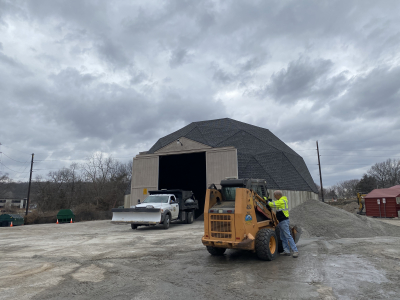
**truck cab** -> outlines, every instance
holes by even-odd
[[[122,223],[130,223],[132,229],[136,229],[141,225],[147,226],[163,224],[164,229],[168,229],[171,221],[181,221],[189,224],[194,222],[194,212],[198,207],[198,203],[191,191],[177,190],[157,190],[149,192],[149,196],[142,202],[138,201],[138,204],[130,207],[131,208],[122,208],[112,209],[113,217],[111,222],[115,224]]]
[[[155,194],[154,195],[150,195],[141,203],[131,207],[132,208],[138,208],[155,209],[153,208],[159,209],[162,214],[170,212],[171,214],[171,220],[175,220],[178,218],[179,214],[179,204],[174,194]]]

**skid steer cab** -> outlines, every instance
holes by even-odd
[[[221,189],[219,189],[213,184],[207,189],[205,201],[204,216],[204,235],[201,242],[206,246],[209,253],[213,255],[223,255],[227,248],[247,250],[255,252],[260,259],[269,261],[273,260],[277,257],[278,253],[283,251],[282,243],[280,237],[277,218],[275,213],[267,203],[269,197],[265,179],[231,179],[221,181]],[[300,237],[300,233],[295,226],[291,226],[291,233],[296,243]]]

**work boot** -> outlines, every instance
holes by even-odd
[[[285,251],[279,254],[282,254],[280,255],[287,256],[291,256],[291,253],[289,252],[285,252]]]
[[[293,258],[297,258],[299,255],[299,253],[297,252],[293,252]]]

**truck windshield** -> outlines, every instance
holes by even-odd
[[[236,188],[238,187],[222,187],[222,195],[225,201],[235,201],[236,193]]]
[[[142,203],[168,203],[169,196],[155,195],[151,195],[147,197]]]

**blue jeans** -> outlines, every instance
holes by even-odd
[[[290,253],[290,250],[288,244],[289,242],[290,248],[291,248],[293,252],[298,252],[298,250],[292,237],[290,233],[290,229],[289,228],[290,222],[288,218],[287,220],[281,221],[278,225],[280,229],[280,236],[285,253],[286,252]]]

